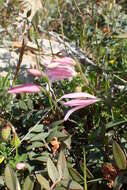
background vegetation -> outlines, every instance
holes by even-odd
[[[107,189],[119,190],[126,189],[127,185],[126,157],[127,145],[127,136],[126,132],[127,128],[127,105],[126,101],[127,97],[127,27],[126,2],[116,2],[112,0],[105,1],[90,0],[45,0],[36,2],[27,0],[21,1],[15,0],[7,2],[0,0],[0,43],[1,47],[9,47],[9,42],[16,41],[26,38],[37,45],[37,39],[47,37],[50,41],[50,32],[58,33],[61,38],[70,43],[72,42],[83,51],[84,57],[71,55],[71,57],[77,61],[76,70],[78,75],[70,81],[64,80],[53,84],[53,88],[57,101],[62,95],[73,92],[89,92],[102,100],[98,103],[89,107],[78,111],[71,115],[68,121],[63,121],[64,116],[68,109],[64,107],[61,102],[53,111],[50,102],[50,97],[42,93],[34,94],[22,94],[17,96],[7,95],[12,82],[12,76],[11,69],[6,77],[0,76],[0,131],[1,135],[0,144],[0,189],[21,190],[19,189],[30,190],[52,189],[59,190],[69,189],[74,190],[86,189],[95,190]],[[34,82],[46,88],[46,82],[43,77],[40,79],[35,78]],[[16,78],[13,84],[18,84],[23,82],[15,74]],[[20,163],[25,163],[20,170],[16,165]],[[85,57],[89,58],[93,64],[86,61]],[[25,21],[25,27],[22,26]],[[68,52],[66,56],[70,56]],[[40,51],[38,46],[38,52]]]

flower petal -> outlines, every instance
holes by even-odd
[[[37,85],[33,84],[25,84],[23,85],[17,86],[12,88],[8,90],[8,93],[13,94],[20,93],[24,93],[22,92],[26,93],[29,93],[40,92],[41,87]]]
[[[85,107],[89,105],[93,104],[99,100],[95,99],[85,99],[87,100],[83,99],[73,99],[75,100],[68,101],[62,104],[65,106],[69,106],[72,107],[77,106],[81,106]]]
[[[90,94],[83,92],[75,92],[77,93],[72,93],[63,95],[60,99],[60,100],[64,98],[83,98],[81,99],[85,98],[83,99],[88,98],[98,99],[96,97]]]
[[[62,69],[55,68],[57,69],[51,69],[47,70],[46,74],[50,80],[55,81],[55,80],[59,80],[71,78],[74,76],[76,76],[77,73],[73,70],[75,69],[72,70],[70,69],[66,69],[60,68]]]
[[[34,76],[41,77],[42,75],[40,70],[36,69],[28,69],[28,71],[27,69],[28,73]]]
[[[85,106],[79,106],[75,107],[68,111],[64,118],[64,121],[67,121],[71,114],[76,111],[84,107]]]
[[[17,171],[18,170],[22,170],[26,169],[26,164],[24,163],[17,163],[16,166]]]
[[[61,63],[69,65],[74,65],[75,63],[73,59],[69,57],[65,57],[61,58],[58,58],[53,60],[52,62],[57,62],[61,64]]]

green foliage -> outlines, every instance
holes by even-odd
[[[5,182],[7,186],[10,190],[15,190],[16,186],[18,190],[19,188],[18,189],[19,184],[18,179],[17,180],[16,173],[13,171],[14,170],[9,167],[11,166],[6,166],[4,173],[5,178]]]
[[[26,190],[24,189],[29,190],[33,190],[34,186],[34,179],[32,177],[28,176],[27,176],[24,183],[23,188],[23,190]]]
[[[40,79],[35,78],[34,82],[41,85],[44,90],[36,95],[31,94],[9,95],[8,90],[12,83],[12,72],[10,71],[6,77],[0,76],[0,165],[1,169],[0,178],[0,188],[31,190],[37,189],[56,190],[64,190],[68,189],[73,190],[99,189],[108,188],[116,190],[127,185],[126,178],[127,173],[126,168],[127,136],[126,132],[127,124],[127,97],[126,93],[127,89],[127,36],[126,32],[127,24],[127,16],[123,10],[126,6],[120,7],[115,1],[111,1],[63,0],[50,0],[42,1],[42,10],[33,12],[34,4],[30,5],[30,1],[25,0],[23,6],[25,9],[26,18],[24,18],[25,24],[28,28],[23,28],[21,31],[16,29],[22,24],[15,18],[22,19],[19,15],[19,11],[22,16],[22,8],[18,0],[10,1],[8,4],[1,0],[0,3],[0,44],[10,48],[8,42],[23,38],[24,33],[30,42],[34,42],[37,46],[36,52],[37,64],[43,71],[43,67],[40,63],[41,61],[40,56],[46,56],[40,50],[39,39],[46,37],[50,42],[50,31],[55,32],[66,41],[66,36],[68,41],[77,44],[77,49],[82,47],[82,51],[94,64],[87,63],[81,56],[79,51],[79,58],[72,55],[78,63],[75,68],[78,75],[71,80],[58,81],[52,84],[52,89],[48,90],[48,79],[44,77]],[[69,108],[62,106],[62,101],[57,102],[63,94],[80,91],[91,93],[102,100],[96,104],[85,109],[80,110],[73,113],[68,121],[63,121],[64,116]],[[26,167],[20,171],[16,167],[18,163],[25,163]],[[105,173],[102,172],[102,165],[109,162],[111,168],[106,168]],[[33,49],[28,48],[27,53],[33,53]],[[21,84],[17,77],[16,84]],[[123,5],[123,1],[120,1],[119,4]],[[32,19],[30,20],[32,14]]]
[[[46,190],[50,189],[49,183],[47,179],[45,179],[42,175],[38,174],[36,174],[36,177],[42,188],[46,189]]]

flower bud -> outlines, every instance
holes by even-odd
[[[19,170],[25,170],[26,168],[26,164],[24,163],[17,163],[16,165],[16,169]]]
[[[11,128],[7,123],[6,126],[2,128],[2,133],[1,134],[4,141],[7,141],[8,140],[11,133]]]

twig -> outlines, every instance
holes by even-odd
[[[14,84],[16,80],[20,70],[21,65],[23,58],[24,53],[25,51],[26,43],[23,37],[22,46],[20,52],[19,59],[16,69],[14,76],[13,83]]]
[[[63,40],[63,41],[65,48],[66,54],[67,52],[67,48],[65,42],[64,38],[65,40],[65,38],[63,26],[63,17],[61,11],[61,7],[59,1],[60,0],[57,0],[58,11],[60,18],[61,32]]]
[[[53,190],[58,182],[60,182],[61,178],[61,176],[58,180],[53,183],[50,189],[51,190]]]
[[[46,17],[45,4],[43,0],[41,0],[41,3],[43,8],[44,16],[46,24],[48,37],[49,42],[52,55],[53,57],[54,55],[53,50],[51,42],[50,35],[48,29],[48,23]]]

